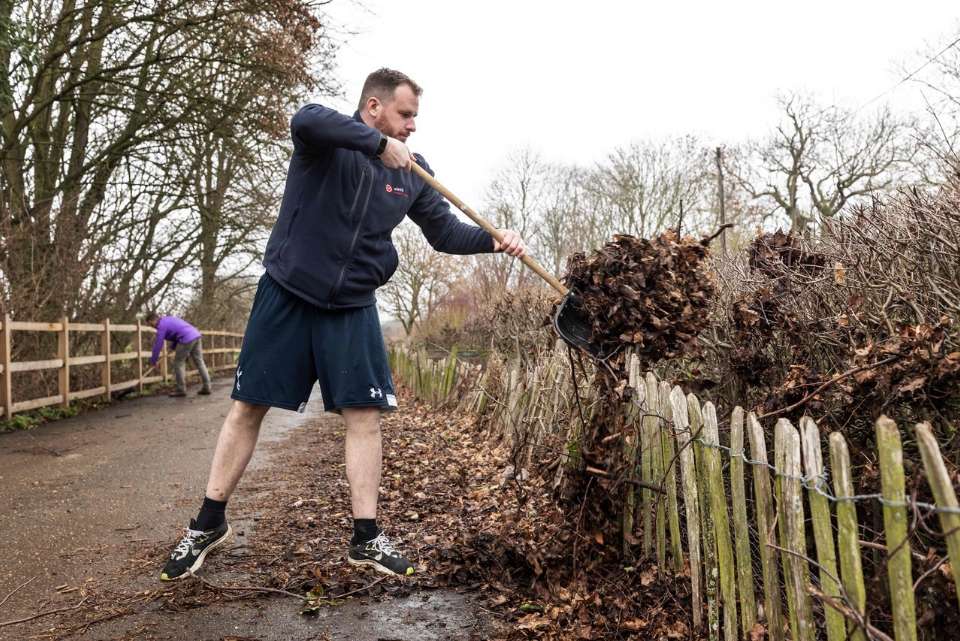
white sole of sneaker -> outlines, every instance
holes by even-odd
[[[232,527],[228,523],[228,528],[225,535],[210,545],[202,551],[194,563],[184,573],[177,577],[170,579],[161,579],[165,581],[175,581],[180,580],[192,575],[201,568],[207,555],[212,551],[226,544],[231,540],[233,533]]]
[[[365,559],[363,560],[356,560],[348,556],[347,560],[350,565],[361,567],[370,567],[382,574],[394,576],[410,576],[397,573],[389,569],[374,561]]]

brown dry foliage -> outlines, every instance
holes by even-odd
[[[627,235],[619,235],[588,257],[581,252],[569,257],[565,282],[581,301],[581,308],[591,322],[591,340],[602,353],[610,353],[629,346],[647,363],[694,353],[697,349],[696,336],[706,327],[707,317],[705,313],[714,292],[714,285],[705,267],[706,245],[689,237],[678,238],[676,232],[668,231],[650,240]]]
[[[745,255],[713,263],[718,275],[719,295],[711,310],[711,329],[703,342],[709,348],[694,366],[728,405],[741,404],[763,414],[797,419],[808,412],[825,428],[860,432],[884,411],[905,422],[928,420],[941,427],[957,414],[956,399],[960,359],[956,324],[960,307],[960,241],[956,229],[960,219],[960,184],[937,193],[905,192],[885,203],[877,202],[854,209],[849,216],[830,222],[814,242],[779,232],[758,237]]]

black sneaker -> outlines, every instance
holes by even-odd
[[[395,575],[406,576],[414,574],[415,570],[414,566],[398,552],[394,550],[388,539],[381,530],[375,539],[365,542],[351,544],[348,554],[348,561],[351,565],[360,566],[369,566],[382,573]]]
[[[232,528],[225,522],[216,528],[204,531],[193,529],[196,524],[192,518],[186,534],[175,547],[166,563],[160,576],[161,581],[173,581],[184,577],[197,571],[202,565],[207,554],[216,548],[227,543],[232,533]]]
[[[187,395],[185,391],[175,391],[168,394],[168,396],[172,398],[179,398],[186,397]]]
[[[199,395],[210,395],[212,391],[208,388],[203,388],[196,393]]]

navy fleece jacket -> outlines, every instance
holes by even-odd
[[[317,104],[307,104],[296,113],[290,122],[294,148],[290,162],[280,212],[268,242],[263,262],[267,272],[285,288],[310,303],[329,309],[355,308],[375,304],[375,290],[387,282],[396,269],[399,258],[390,238],[393,230],[407,215],[418,225],[433,249],[450,254],[492,253],[494,243],[488,231],[459,221],[440,194],[411,172],[388,168],[375,156],[381,133],[362,122],[358,112],[352,118]],[[417,163],[433,174],[423,157],[416,156]]]

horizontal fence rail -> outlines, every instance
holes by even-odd
[[[82,322],[71,322],[66,317],[57,322],[14,321],[6,314],[0,322],[0,415],[9,421],[14,413],[50,406],[68,407],[72,401],[100,396],[109,402],[112,393],[134,388],[141,392],[147,384],[170,380],[169,351],[165,343],[158,363],[159,369],[149,366],[144,369],[144,359],[150,359],[156,332],[154,328],[141,322],[122,324],[112,323],[108,318],[100,323]],[[203,337],[203,354],[208,370],[212,372],[233,369],[244,336],[239,333],[216,330],[201,330]],[[14,334],[26,332],[56,333],[57,337],[56,357],[28,361],[13,361]],[[57,395],[19,400],[14,399],[13,376],[18,373],[58,370]],[[80,389],[71,389],[71,367],[99,366],[99,385]],[[98,354],[71,355],[71,335],[79,333],[100,334]],[[113,364],[134,361],[128,380],[116,381],[113,375],[118,371]],[[114,339],[119,335],[127,335],[123,351],[114,351]],[[197,370],[188,370],[188,376],[197,375]]]
[[[771,641],[856,641],[877,640],[914,641],[918,638],[917,587],[933,570],[915,572],[912,563],[925,557],[911,547],[910,532],[922,520],[924,529],[945,539],[945,548],[932,568],[950,567],[953,598],[941,607],[960,607],[960,507],[951,474],[930,425],[922,422],[909,429],[882,415],[873,423],[880,492],[858,494],[847,439],[839,431],[823,435],[814,420],[804,416],[797,427],[785,418],[765,427],[754,414],[736,406],[722,424],[730,428],[721,436],[716,406],[640,370],[639,360],[631,356],[624,431],[616,435],[636,487],[626,484],[621,516],[624,556],[653,559],[662,571],[674,573],[689,567],[693,625],[711,639],[729,641],[753,639],[764,631]],[[600,399],[591,398],[591,375],[584,370],[578,393],[565,348],[559,347],[532,366],[496,363],[471,372],[472,387],[449,383],[459,370],[453,357],[435,361],[397,349],[393,353],[394,375],[424,400],[477,413],[493,437],[539,444],[550,430],[565,443],[562,468],[603,476],[605,471],[585,466],[578,454],[582,432]],[[890,601],[883,632],[872,622],[864,571],[871,553],[867,545],[881,549],[884,555],[873,581],[883,581]],[[923,473],[935,502],[914,500],[906,491],[902,438],[915,442],[921,458],[913,466]],[[882,521],[869,523],[858,518],[858,507],[869,503],[880,508]],[[861,533],[879,526],[881,544],[861,541]]]

